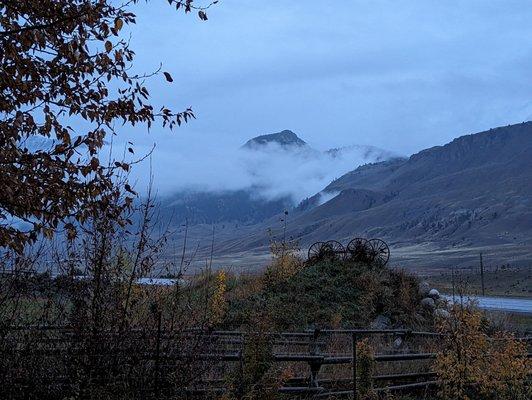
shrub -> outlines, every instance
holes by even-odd
[[[242,336],[243,340],[241,364],[235,373],[230,378],[229,386],[230,390],[224,397],[224,399],[273,400],[278,398],[278,390],[292,375],[291,368],[282,366],[273,362],[273,346],[272,337],[264,334],[270,328],[270,324],[266,315],[257,312],[251,325],[247,327],[247,332]]]
[[[116,399],[162,398],[162,393],[182,393],[216,367],[216,361],[202,359],[199,354],[207,354],[217,345],[202,331],[215,319],[220,319],[224,309],[225,276],[221,273],[211,281],[217,285],[197,286],[195,282],[181,281],[172,286],[146,286],[138,283],[138,279],[153,274],[159,265],[158,257],[166,239],[151,236],[152,207],[146,202],[144,218],[139,222],[139,230],[132,233],[105,215],[95,217],[91,222],[92,230],[87,230],[71,244],[66,255],[59,249],[45,253],[58,262],[57,268],[64,275],[55,279],[46,274],[39,274],[39,254],[17,255],[5,254],[0,256],[0,272],[11,272],[0,276],[0,381],[10,383],[0,386],[0,399],[53,399],[57,398]],[[186,267],[168,263],[167,267],[181,277]],[[83,269],[83,279],[73,275],[75,263]]]
[[[298,254],[300,249],[297,242],[289,241],[278,242],[271,239],[270,244],[270,250],[272,257],[272,262],[266,270],[264,276],[264,280],[265,284],[275,284],[286,280],[297,274],[305,266]]]
[[[499,332],[490,337],[485,331],[482,313],[471,304],[451,306],[451,316],[439,322],[439,330],[445,335],[444,347],[438,354],[436,362],[436,371],[441,382],[439,394],[441,398],[450,400],[489,399],[509,400],[514,399],[527,399],[530,394],[526,386],[527,373],[530,369],[530,363],[527,358],[526,347],[523,343],[517,340],[509,333]]]
[[[357,379],[357,389],[358,399],[365,400],[371,400],[376,398],[376,394],[373,389],[373,382],[372,378],[374,373],[376,364],[372,347],[370,345],[368,339],[364,339],[357,342],[357,369],[356,373]]]
[[[226,294],[227,280],[227,276],[224,270],[220,270],[216,275],[213,293],[210,299],[209,317],[209,321],[211,325],[215,325],[220,323],[224,317],[227,309],[227,304],[225,296]]]
[[[389,316],[394,325],[432,325],[432,320],[426,321],[419,312],[418,280],[404,272],[387,269],[376,269],[364,264],[339,261],[323,261],[313,265],[306,265],[297,259],[295,268],[287,268],[291,254],[279,255],[274,257],[274,261],[263,277],[246,278],[232,287],[228,297],[229,301],[227,317],[223,325],[228,328],[237,328],[247,323],[254,310],[265,310],[271,319],[273,330],[305,329],[310,326],[327,327],[367,327],[378,314]]]

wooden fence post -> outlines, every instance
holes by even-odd
[[[357,400],[357,335],[353,331],[352,336],[352,357],[353,379],[353,400]]]
[[[316,361],[309,362],[310,370],[310,387],[317,387],[319,386],[317,377],[318,373],[321,368],[321,362],[317,363]],[[309,355],[318,355],[318,346],[317,341],[319,337],[320,333],[320,329],[315,329],[312,337],[309,344]]]
[[[239,374],[238,383],[237,394],[239,398],[243,396],[244,390],[244,359],[245,341],[245,337],[244,333],[241,333],[240,336],[241,337],[239,355]]]
[[[485,292],[484,277],[484,269],[482,253],[480,253],[480,266],[481,282],[481,286],[482,296],[485,296]]]
[[[157,327],[156,348],[155,371],[156,376],[155,378],[156,392],[160,391],[159,390],[160,372],[160,356],[161,334],[162,312],[158,309],[156,310],[157,322]]]

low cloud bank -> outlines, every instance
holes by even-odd
[[[331,151],[320,151],[307,147],[284,147],[271,143],[258,149],[232,148],[201,146],[195,144],[169,148],[156,147],[151,158],[151,165],[155,188],[162,197],[184,191],[205,192],[218,192],[242,190],[251,190],[255,196],[269,200],[289,197],[294,204],[321,191],[328,183],[360,165],[390,158],[396,155],[388,151],[368,146],[351,146]],[[141,191],[148,183],[150,162],[145,162],[136,166],[133,177],[137,182],[136,187]],[[141,149],[136,152],[147,152],[148,148]]]

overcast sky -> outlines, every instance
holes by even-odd
[[[532,1],[526,0],[373,0],[369,1],[341,0],[332,1],[314,0],[222,0],[208,11],[209,21],[201,23],[195,15],[179,15],[163,0],[154,0],[136,6],[137,23],[132,32],[132,46],[137,53],[136,68],[145,71],[155,70],[161,62],[174,78],[173,84],[166,84],[161,76],[147,83],[155,102],[168,105],[178,110],[191,105],[199,119],[171,133],[155,127],[149,136],[135,131],[135,141],[140,147],[156,141],[159,151],[179,157],[198,156],[203,149],[212,158],[256,135],[290,129],[318,149],[351,144],[370,144],[403,154],[411,154],[424,148],[445,143],[459,136],[532,118]]]

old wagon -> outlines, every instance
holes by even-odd
[[[323,242],[316,242],[311,245],[308,251],[308,262],[313,263],[324,260],[337,261],[342,260],[346,261],[359,262],[383,267],[388,263],[390,256],[389,246],[381,239],[376,238],[368,239],[358,237],[353,239],[345,246],[341,243],[335,240],[331,240]]]

